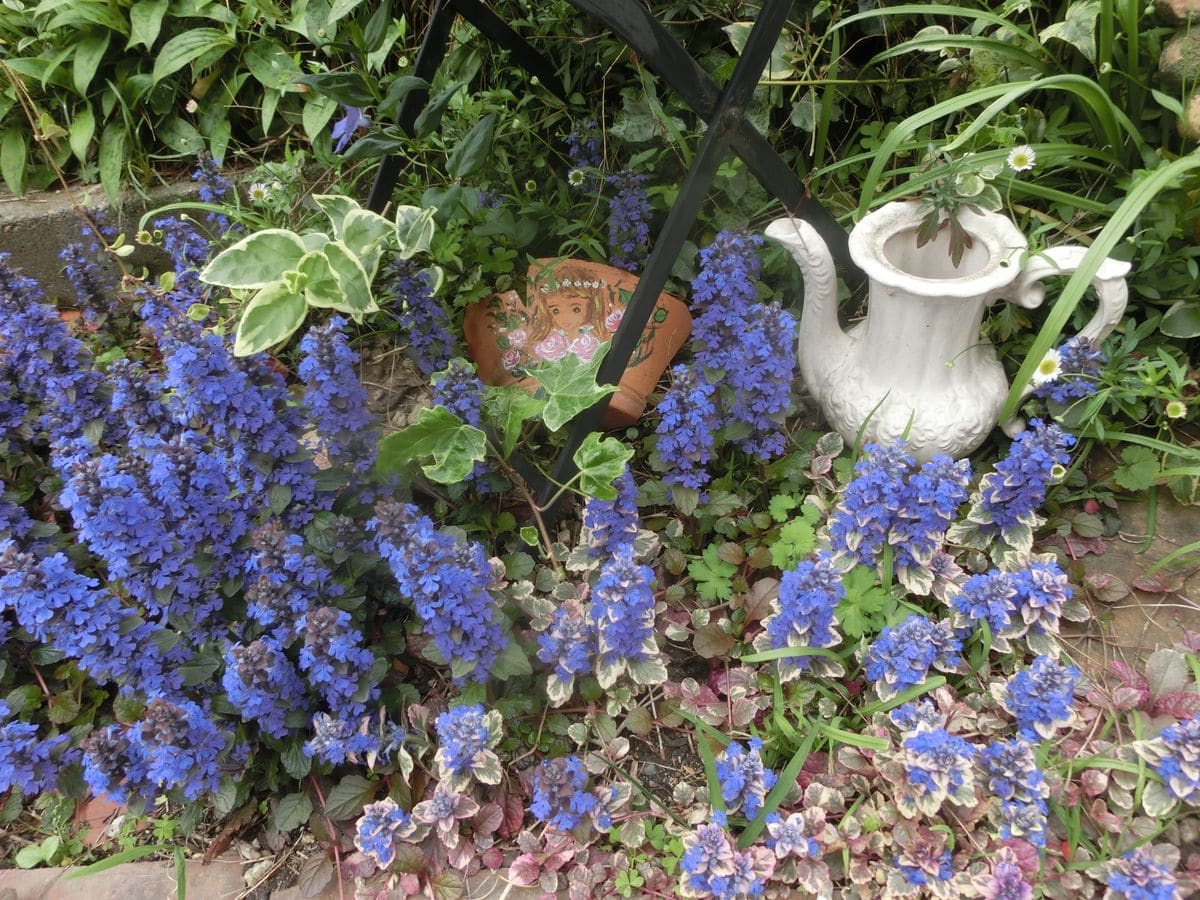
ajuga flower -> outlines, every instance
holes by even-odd
[[[387,797],[382,800],[365,806],[356,824],[354,844],[361,852],[373,859],[380,868],[387,868],[395,858],[396,844],[414,831],[411,817],[396,805],[393,799]]]
[[[773,787],[777,779],[776,773],[764,766],[760,753],[763,742],[757,738],[751,738],[748,748],[735,741],[729,744],[715,760],[716,774],[721,787],[722,796],[727,812],[740,812],[748,819],[752,820],[756,817],[768,791]]]
[[[649,199],[644,186],[646,176],[626,170],[608,177],[607,182],[616,188],[616,193],[609,203],[610,213],[608,225],[609,262],[615,267],[635,273],[648,254],[650,241],[649,220],[651,212]]]
[[[366,392],[359,381],[356,369],[358,354],[351,349],[344,330],[347,322],[341,317],[336,315],[323,325],[311,328],[300,342],[302,357],[296,373],[305,381],[304,405],[331,462],[344,465],[358,473],[363,473],[373,465],[377,438],[374,418],[368,410]]]
[[[1156,859],[1153,851],[1147,847],[1140,847],[1124,854],[1116,863],[1106,880],[1107,885],[1117,897],[1122,897],[1128,900],[1174,900],[1180,896],[1175,877],[1171,869]]]
[[[0,700],[0,793],[5,793],[15,787],[28,797],[32,797],[43,791],[53,790],[56,785],[62,752],[71,740],[69,735],[60,735],[44,739],[37,739],[37,725],[17,721],[5,721],[12,715],[7,704]]]
[[[764,621],[764,630],[755,641],[755,648],[762,651],[786,648],[826,648],[838,644],[841,639],[836,626],[835,609],[845,595],[840,572],[830,557],[822,555],[811,561],[803,561],[784,573],[781,579],[778,596],[772,603],[773,613]],[[841,668],[837,663],[818,656],[799,656],[777,660],[776,665],[782,680],[789,681],[811,670],[824,675],[837,675]]]
[[[445,783],[438,783],[431,798],[415,805],[412,815],[414,820],[434,827],[439,840],[448,849],[457,848],[460,837],[459,820],[474,816],[479,810],[479,804],[467,795],[450,789]]]
[[[720,424],[720,414],[715,406],[716,386],[709,382],[703,371],[680,365],[672,369],[673,384],[658,407],[660,419],[657,429],[657,452],[665,468],[664,481],[700,491],[710,478],[705,468],[711,458]]]
[[[357,762],[359,758],[380,750],[378,738],[367,730],[367,719],[339,719],[324,713],[317,713],[312,720],[313,737],[302,747],[305,754],[332,765],[338,765],[346,761]]]
[[[767,847],[753,846],[745,851],[738,851],[729,835],[721,825],[713,823],[700,826],[683,838],[684,853],[679,862],[680,874],[679,895],[684,897],[733,899],[761,895],[767,881],[774,872],[776,857]]]
[[[1069,448],[1075,444],[1075,438],[1063,432],[1057,425],[1045,423],[1038,419],[1030,419],[1029,428],[1015,438],[1007,456],[997,464],[994,471],[985,475],[981,481],[978,508],[983,513],[982,522],[1006,536],[1020,526],[1031,526],[1036,512],[1045,499],[1048,486],[1057,468],[1067,465],[1070,461]]]
[[[388,289],[401,309],[400,318],[408,337],[409,351],[421,372],[427,377],[446,368],[454,354],[456,340],[450,330],[449,319],[442,305],[433,295],[428,275],[413,261],[401,260],[392,264],[385,279]]]
[[[597,630],[598,654],[597,677],[602,687],[610,687],[627,668],[640,683],[647,683],[640,675],[646,662],[660,668],[658,647],[654,637],[655,603],[652,589],[653,573],[649,567],[635,562],[630,545],[605,561],[592,591],[591,614]]]
[[[499,759],[493,749],[502,738],[502,715],[496,710],[485,713],[482,705],[467,705],[454,708],[438,716],[436,726],[439,745],[436,756],[440,779],[456,790],[462,790],[474,779],[486,784],[498,784],[501,776]]]
[[[639,529],[639,519],[637,501],[637,487],[629,470],[625,468],[613,483],[618,495],[615,500],[601,500],[590,496],[585,505],[583,515],[583,525],[587,532],[588,555],[594,559],[610,556],[633,544]]]
[[[567,832],[574,828],[596,807],[596,797],[586,790],[587,774],[580,759],[574,756],[543,760],[534,771],[533,784],[533,798],[529,811],[537,820],[548,823]]]
[[[884,628],[868,649],[864,661],[864,671],[868,680],[874,682],[876,690],[882,700],[887,700],[904,690],[925,681],[931,666],[949,671],[961,664],[961,643],[948,622],[932,622],[924,616],[912,614],[897,626]]]
[[[1048,398],[1061,405],[1090,395],[1096,392],[1096,379],[1108,359],[1090,339],[1073,336],[1056,350],[1047,351],[1047,359],[1054,360],[1053,372],[1048,374],[1042,370],[1043,362],[1034,373],[1035,396]]]
[[[277,738],[284,738],[289,732],[284,719],[290,711],[306,712],[307,704],[304,695],[304,686],[291,663],[278,647],[261,638],[245,646],[232,644],[226,654],[226,666],[222,684],[231,702],[241,714],[243,721],[257,723],[263,732]]]
[[[898,807],[906,817],[914,817],[918,810],[930,816],[936,815],[946,798],[960,805],[969,804],[974,800],[974,762],[978,748],[961,738],[950,734],[943,728],[919,730],[908,735],[902,742],[902,757],[908,782],[898,798]]]
[[[1073,713],[1074,689],[1081,672],[1073,666],[1064,666],[1048,656],[1038,656],[1028,668],[1017,673],[1011,678],[1002,694],[1002,704],[1016,719],[1022,736],[1029,740],[1052,737],[1056,729],[1070,721]]]
[[[905,491],[904,478],[914,465],[914,459],[905,452],[902,443],[882,444],[866,444],[862,458],[854,465],[855,476],[842,494],[829,522],[831,546],[834,556],[850,558],[858,564],[874,567],[900,509]]]
[[[1145,742],[1144,749],[1164,783],[1165,789],[1169,796],[1193,806],[1200,806],[1200,712],[1190,718],[1162,729],[1158,737],[1151,741]]]
[[[1044,847],[1046,842],[1047,803],[1049,788],[1041,771],[1037,768],[1032,745],[1021,739],[994,742],[986,747],[980,756],[980,766],[988,782],[989,791],[1000,801],[1001,839],[1022,838],[1039,847]]]

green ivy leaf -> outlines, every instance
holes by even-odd
[[[838,605],[836,613],[841,629],[848,639],[856,640],[869,633],[877,632],[885,623],[881,616],[891,599],[888,593],[876,584],[874,571],[867,567],[859,565],[852,569],[843,576],[842,581],[846,596]]]
[[[615,500],[618,494],[613,482],[624,470],[634,451],[612,436],[603,438],[599,433],[593,432],[586,437],[572,458],[580,473],[580,486],[583,492],[600,500]]]
[[[282,282],[259,291],[250,301],[243,312],[235,337],[234,356],[247,356],[264,351],[288,338],[303,323],[307,310],[304,296],[292,291]]]
[[[342,242],[349,251],[360,259],[369,281],[373,278],[383,251],[393,231],[393,225],[389,220],[369,210],[359,209],[352,209],[343,218],[340,228],[335,233],[335,237]]]
[[[531,675],[533,671],[527,653],[519,643],[511,638],[497,657],[490,673],[493,678],[504,681],[512,677]]]
[[[799,499],[789,494],[781,494],[773,497],[769,500],[768,511],[772,518],[777,522],[785,522],[790,511],[799,505]]]
[[[560,360],[530,370],[530,374],[548,395],[542,417],[548,428],[555,432],[580,413],[617,389],[615,385],[596,385],[596,379],[599,368],[609,346],[606,342],[599,348],[590,362],[584,363],[573,354],[568,354]]]
[[[711,545],[704,550],[700,559],[694,559],[689,563],[688,572],[695,584],[698,595],[709,603],[719,599],[729,599],[733,594],[732,577],[737,572],[737,567],[721,559],[717,545]]]
[[[396,472],[407,466],[411,461],[433,457],[434,463],[421,466],[423,471],[432,480],[448,484],[461,482],[484,457],[486,452],[486,439],[483,432],[467,424],[443,407],[422,408],[417,422],[384,438],[380,443],[376,468],[382,475]]]
[[[794,519],[783,526],[776,541],[770,545],[772,564],[776,567],[784,570],[792,568],[795,564],[811,553],[815,545],[815,530],[810,521],[802,516]]]
[[[527,421],[541,416],[545,405],[545,400],[532,396],[522,388],[515,386],[485,388],[484,406],[489,420],[498,424],[502,441],[502,453],[506,458],[511,455]]]
[[[296,270],[297,266],[307,249],[298,234],[284,229],[266,229],[247,236],[223,251],[207,264],[200,274],[201,280],[207,283],[232,288],[264,288],[281,280],[286,272]]]

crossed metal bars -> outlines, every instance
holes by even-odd
[[[808,220],[828,245],[840,270],[852,273],[856,270],[848,255],[846,233],[744,115],[790,10],[792,0],[765,0],[728,83],[723,91],[638,0],[570,0],[571,4],[607,26],[636,52],[639,58],[707,122],[707,128],[664,225],[660,231],[597,376],[601,384],[618,384],[698,213],[719,166],[732,150],[792,215]],[[480,0],[438,0],[416,58],[414,74],[430,83],[446,52],[451,25],[460,14],[490,40],[511,52],[513,60],[564,101],[566,96],[550,63]],[[566,441],[547,479],[523,458],[511,461],[544,505],[560,486],[575,475],[573,456],[589,433],[598,429],[609,400],[605,398],[573,419]],[[383,160],[368,198],[367,207],[378,212],[387,204],[398,177],[401,160],[391,155]],[[418,116],[428,101],[428,90],[413,90],[405,97],[398,114],[398,124],[411,135]]]

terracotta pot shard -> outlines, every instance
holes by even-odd
[[[602,344],[611,340],[619,326],[627,304],[638,283],[638,277],[617,268],[589,261],[540,259],[528,268],[525,298],[515,291],[492,295],[468,307],[463,323],[467,346],[483,383],[498,386],[517,384],[532,392],[538,387],[529,370],[572,354],[584,362],[590,361]],[[691,317],[684,302],[664,292],[659,297],[602,422],[606,428],[624,427],[638,421],[660,376],[687,339],[691,330]]]

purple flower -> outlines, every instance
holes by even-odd
[[[340,154],[344,151],[358,129],[370,126],[370,120],[361,108],[343,104],[343,117],[332,127],[331,136],[336,142],[334,152]]]
[[[226,652],[226,667],[222,683],[231,703],[238,709],[244,721],[257,723],[262,732],[277,738],[286,737],[289,730],[284,718],[293,710],[305,712],[308,704],[304,698],[304,686],[291,663],[278,647],[259,638],[246,646],[232,644]]]
[[[161,697],[150,698],[142,719],[130,732],[141,744],[147,763],[147,778],[165,789],[179,787],[187,800],[196,800],[202,793],[215,791],[220,787],[221,774],[217,759],[225,744],[224,738],[208,715],[193,702],[181,699],[174,701]]]
[[[1159,746],[1158,760],[1155,769],[1164,782],[1167,794],[1191,805],[1200,805],[1200,712],[1188,719],[1162,729],[1157,742]]]
[[[1002,695],[1003,705],[1016,719],[1021,735],[1028,740],[1052,737],[1056,728],[1071,721],[1074,700],[1074,689],[1081,672],[1074,666],[1064,666],[1048,656],[1038,656],[1028,668],[1017,673],[1011,678]]]
[[[101,730],[93,731],[83,742],[84,779],[94,794],[108,797],[112,802],[123,804],[139,801],[150,804],[157,794],[156,786],[149,776],[144,747],[137,739],[137,732],[115,723]]]
[[[953,671],[961,662],[961,643],[948,622],[932,622],[924,616],[913,614],[895,627],[885,627],[868,649],[864,662],[864,672],[869,681],[873,681],[881,699],[887,700],[899,693],[924,681],[931,667]]]
[[[776,784],[777,776],[774,771],[765,767],[760,754],[762,743],[758,738],[751,738],[748,749],[736,741],[727,746],[715,760],[716,772],[727,812],[740,812],[748,819],[753,820],[757,815],[767,793]]]
[[[1048,486],[1058,467],[1066,466],[1070,461],[1069,449],[1075,444],[1075,438],[1063,432],[1057,425],[1034,418],[1030,420],[1028,429],[1015,438],[1006,457],[997,464],[994,471],[985,475],[981,481],[979,507],[993,529],[1006,534],[1019,526],[1031,524],[1034,515],[1045,499]]]
[[[597,802],[595,796],[586,790],[587,774],[580,759],[574,756],[543,760],[534,771],[533,784],[533,798],[529,811],[537,820],[548,823],[567,832],[579,825],[585,817],[593,812]]]
[[[1128,900],[1172,900],[1179,896],[1175,877],[1169,868],[1157,861],[1149,848],[1142,847],[1125,853],[1105,882],[1114,891]]]
[[[55,788],[63,752],[71,740],[70,736],[62,735],[40,740],[36,738],[37,728],[34,724],[17,721],[4,722],[12,716],[6,703],[0,702],[0,728],[0,795],[15,787],[25,795],[31,798],[43,791],[51,791]]]
[[[353,721],[335,718],[326,713],[317,713],[312,720],[313,736],[303,747],[304,754],[332,765],[338,765],[347,760],[357,762],[359,757],[380,750],[378,738],[366,731],[367,720]]]
[[[773,613],[766,619],[764,632],[755,643],[756,649],[763,650],[790,648],[826,648],[836,645],[842,639],[836,628],[835,609],[845,595],[840,572],[830,557],[821,554],[816,560],[801,562],[783,574],[780,584],[778,598],[772,603]],[[782,680],[789,681],[808,671],[835,674],[828,660],[814,656],[799,656],[775,661]]]
[[[610,686],[626,665],[658,657],[658,650],[654,636],[654,599],[651,585],[654,577],[651,568],[635,563],[631,547],[627,547],[604,562],[599,578],[593,588],[591,614],[597,630],[599,661],[598,677],[602,687]]]
[[[865,444],[863,457],[855,464],[855,476],[843,493],[829,523],[831,548],[835,556],[849,557],[859,564],[874,568],[903,503],[910,507],[916,505],[913,496],[906,496],[904,478],[914,465],[914,459],[906,453],[900,442],[885,445]]]
[[[321,440],[321,445],[332,463],[345,465],[356,473],[365,473],[374,462],[377,436],[374,416],[368,411],[366,392],[359,381],[356,369],[360,356],[350,348],[345,332],[346,320],[340,316],[334,316],[324,325],[311,327],[300,343],[302,357],[296,373],[305,381],[304,407]]]
[[[360,684],[368,675],[376,657],[371,652],[360,646],[362,636],[360,631],[352,626],[349,612],[328,607],[319,607],[309,611],[305,617],[302,631],[304,644],[300,652],[300,667],[310,684],[319,690],[331,710],[344,717],[360,716],[365,709],[365,703],[359,699]],[[377,693],[377,687],[372,686],[365,694],[369,699]]]
[[[588,555],[594,559],[611,555],[632,544],[637,535],[640,523],[637,502],[637,487],[627,467],[613,483],[618,495],[615,500],[602,500],[589,496],[584,508],[583,523],[588,532]]]
[[[974,760],[978,751],[976,747],[963,739],[950,734],[943,728],[918,730],[903,739],[902,752],[908,785],[898,805],[905,816],[913,816],[917,809],[931,816],[935,815],[947,798],[960,805],[972,803],[974,796]]]
[[[382,500],[375,508],[376,516],[367,523],[368,530],[376,532],[378,550],[390,567],[402,594],[408,596],[441,655],[450,664],[455,681],[485,680],[496,658],[506,643],[496,603],[489,592],[492,581],[492,569],[480,545],[473,542],[462,542],[438,530],[429,518],[420,514],[415,506]]]
[[[439,745],[436,756],[440,778],[456,789],[463,789],[474,779],[486,784],[498,784],[501,776],[499,759],[493,750],[502,738],[502,718],[498,711],[484,712],[482,705],[467,705],[456,707],[438,716],[435,724]]]
[[[611,265],[635,273],[648,254],[650,237],[649,232],[650,203],[644,187],[645,176],[626,170],[608,178],[607,182],[616,188],[616,195],[609,201],[610,215],[608,225],[609,261]]]
[[[362,814],[356,824],[354,844],[361,852],[373,859],[380,868],[387,868],[395,858],[396,844],[414,831],[411,817],[396,805],[395,801],[388,797],[380,801],[364,806]]]
[[[1059,374],[1037,386],[1033,392],[1034,396],[1050,399],[1059,404],[1066,404],[1072,400],[1088,396],[1096,392],[1096,380],[1107,360],[1105,354],[1090,339],[1073,336],[1057,349]]]
[[[1050,791],[1042,773],[1036,766],[1033,747],[1022,739],[993,742],[980,754],[980,766],[988,782],[988,788],[1000,801],[1001,828],[1000,835],[1001,839],[1022,838],[1039,847],[1044,847],[1046,842],[1047,801]]]
[[[793,813],[783,820],[776,812],[767,816],[767,829],[769,837],[766,841],[766,846],[773,851],[778,859],[784,859],[788,857],[807,858],[818,858],[821,853],[820,845],[808,832],[808,826],[802,813]]]
[[[408,335],[409,351],[421,372],[427,377],[446,368],[454,356],[456,341],[450,330],[449,318],[438,299],[433,296],[428,277],[416,262],[400,260],[391,265],[386,283],[402,310],[398,315]]]
[[[656,430],[658,455],[665,469],[664,480],[671,484],[676,484],[699,491],[708,483],[710,477],[705,468],[711,459],[721,418],[715,404],[716,386],[709,382],[703,371],[680,365],[672,368],[673,384],[658,407],[660,420]]]

